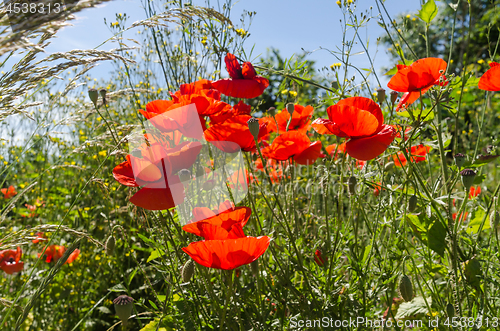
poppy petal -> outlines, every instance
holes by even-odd
[[[213,82],[213,86],[223,94],[231,97],[238,98],[244,98],[249,99],[257,97],[261,95],[268,86],[269,84],[268,80],[262,77],[257,76],[253,79],[233,79],[229,78],[223,79]]]
[[[485,90],[488,91],[500,91],[500,64],[495,62],[490,63],[491,68],[484,73],[481,77],[478,84],[479,89]]]
[[[336,105],[346,105],[351,106],[367,111],[373,115],[377,120],[379,124],[377,130],[379,130],[382,125],[384,121],[384,117],[382,111],[380,107],[376,102],[369,98],[363,97],[350,97],[352,98],[347,98],[339,101]]]
[[[139,186],[135,180],[132,167],[128,161],[124,161],[116,166],[113,170],[113,176],[120,184],[131,187],[137,187]]]
[[[144,187],[137,192],[130,198],[130,202],[139,207],[150,210],[164,210],[172,208],[184,201],[184,190],[182,185],[178,176],[168,176],[170,183],[167,187],[160,188]],[[176,189],[171,189],[172,187]]]
[[[369,136],[375,133],[380,127],[378,119],[370,112],[353,106],[336,104],[327,108],[327,110],[330,120],[334,122],[336,127],[344,136],[353,137],[358,137]]]
[[[251,263],[261,256],[267,249],[270,243],[270,238],[266,236],[260,237],[247,237],[235,239],[217,240],[208,240],[192,243],[187,247],[182,248],[190,257],[198,263],[206,267],[227,270],[231,270],[243,265]]]
[[[226,70],[227,70],[231,78],[235,79],[239,79],[243,78],[242,71],[242,69],[234,54],[228,53],[225,57]]]
[[[396,135],[396,130],[389,125],[384,124],[381,131],[372,136],[363,138],[354,138],[350,140],[346,143],[346,152],[352,157],[359,160],[365,161],[370,160],[376,157],[382,153],[387,149],[394,139]]]
[[[317,159],[320,156],[321,152],[322,145],[321,141],[316,141],[312,143],[311,142],[310,146],[298,154],[293,157],[295,162],[299,163],[297,164],[308,165],[313,164]]]

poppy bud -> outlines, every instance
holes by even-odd
[[[294,104],[292,103],[288,103],[286,106],[286,108],[288,112],[290,115],[291,117],[294,111]]]
[[[490,216],[490,226],[492,229],[496,229],[499,225],[500,221],[500,212],[493,210]]]
[[[100,89],[99,91],[99,95],[100,94],[103,100],[103,103],[106,104],[106,96],[107,90],[103,88],[104,89]]]
[[[454,157],[455,162],[458,168],[461,168],[464,163],[466,159],[466,157],[465,155],[461,153],[457,153]]]
[[[409,200],[408,205],[408,210],[409,212],[413,212],[416,209],[417,205],[418,199],[416,195],[412,195]]]
[[[479,287],[480,284],[479,279],[477,276],[481,274],[481,265],[479,261],[474,256],[473,258],[469,260],[464,263],[464,274],[469,284],[475,287]]]
[[[450,303],[448,303],[446,307],[446,313],[449,318],[453,318],[455,314],[455,310],[452,304]]]
[[[391,91],[390,94],[391,99],[391,103],[393,104],[395,103],[397,99],[399,94],[397,94],[399,93],[395,91]]]
[[[470,187],[473,185],[474,179],[476,175],[476,172],[471,169],[464,169],[466,170],[462,170],[460,173],[462,177],[462,182],[467,192],[471,191],[470,190]]]
[[[194,260],[190,259],[183,265],[181,273],[184,284],[190,281],[194,274],[195,270],[195,264]]]
[[[386,96],[385,89],[381,88],[377,89],[377,99],[379,104],[383,103],[383,100],[384,102]]]
[[[353,195],[357,192],[355,191],[357,182],[356,177],[352,176],[348,179],[348,190],[350,195]]]
[[[269,115],[272,117],[276,116],[275,115],[275,112],[276,108],[274,107],[270,107],[268,110]]]
[[[110,235],[112,236],[109,236],[105,244],[105,251],[108,256],[112,256],[114,252],[116,242],[114,236]]]
[[[187,169],[181,169],[178,173],[179,177],[181,181],[182,182],[187,181],[191,179],[191,172]]]
[[[384,167],[385,171],[388,172],[392,171],[392,168],[393,170],[395,164],[393,163],[395,162],[389,161],[391,162],[387,162]]]
[[[207,191],[212,190],[215,186],[215,180],[209,180],[205,181],[202,185],[203,190]]]
[[[95,107],[97,107],[98,95],[98,93],[96,89],[90,88],[92,89],[88,89],[88,93],[89,97],[93,103]]]
[[[259,123],[258,119],[251,117],[247,122],[250,132],[256,141],[258,139],[259,131],[260,130]]]
[[[258,260],[253,261],[251,264],[250,264],[253,276],[256,277],[258,276],[259,272],[259,264]]]
[[[133,305],[134,299],[126,295],[122,295],[113,300],[113,301],[116,313],[122,322],[123,326],[127,323],[128,319],[131,315],[133,310]]]
[[[412,284],[410,279],[407,275],[403,275],[403,276],[400,281],[399,288],[400,293],[403,298],[406,302],[410,302],[413,298],[413,289]]]

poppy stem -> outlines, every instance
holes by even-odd
[[[228,270],[227,274],[228,278],[227,290],[226,295],[226,300],[220,323],[220,331],[222,331],[224,327],[224,324],[228,308],[229,307],[232,296],[233,290],[233,279],[232,279],[234,274],[233,270]]]

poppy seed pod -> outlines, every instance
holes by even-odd
[[[182,276],[183,282],[189,282],[193,276],[195,271],[195,264],[194,260],[191,259],[187,261],[182,268],[181,274]]]
[[[114,236],[110,235],[112,236],[109,236],[105,244],[105,251],[108,256],[112,256],[114,252],[116,242]]]
[[[257,118],[251,117],[247,122],[250,132],[256,141],[258,138],[258,137],[260,129],[259,122]]]
[[[96,89],[90,88],[92,89],[88,89],[88,93],[89,97],[93,103],[95,107],[97,107],[98,95],[98,93]]]
[[[377,89],[377,99],[379,104],[383,103],[383,100],[384,102],[386,96],[385,89],[381,88]]]
[[[181,169],[178,173],[179,177],[181,181],[182,182],[187,181],[191,179],[191,172],[187,169]]]
[[[446,313],[449,318],[453,318],[455,314],[455,310],[452,304],[450,303],[448,303],[446,307]]]
[[[467,192],[471,191],[470,190],[470,188],[473,184],[476,173],[474,170],[470,169],[465,169],[460,172],[460,174],[462,177],[462,182]]]
[[[274,107],[270,107],[268,110],[269,115],[272,117],[276,116],[275,115],[275,112],[276,108]]]
[[[394,91],[391,91],[390,94],[391,99],[391,103],[394,104],[396,102],[399,95],[398,92]]]
[[[290,115],[291,117],[294,111],[294,107],[295,108],[293,103],[288,103],[286,106],[286,108],[288,112]]]
[[[454,157],[455,162],[458,168],[461,168],[464,163],[466,159],[466,157],[465,155],[461,153],[457,153]]]
[[[113,300],[113,301],[116,313],[122,322],[123,326],[127,323],[128,319],[131,315],[133,310],[133,305],[134,299],[126,295],[122,295]]]
[[[403,298],[406,302],[410,302],[413,298],[413,287],[410,279],[407,275],[403,275],[403,276],[400,281],[399,288],[400,293]]]
[[[100,89],[99,91],[99,95],[100,94],[103,100],[103,103],[106,104],[106,96],[107,90],[103,88],[104,89]]]
[[[408,210],[409,212],[413,212],[416,209],[417,205],[418,199],[416,195],[412,195],[409,200],[408,203]]]
[[[348,179],[348,190],[350,195],[355,195],[356,191],[356,187],[357,181],[356,177],[352,176]]]

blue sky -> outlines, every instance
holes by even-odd
[[[250,36],[245,45],[248,51],[254,46],[254,57],[260,54],[265,54],[267,48],[272,46],[279,49],[283,57],[289,57],[295,53],[302,53],[302,49],[309,51],[314,51],[308,58],[317,61],[318,67],[328,66],[338,61],[328,52],[324,50],[317,50],[321,47],[333,50],[342,43],[341,21],[342,15],[339,6],[333,0],[315,0],[311,1],[295,0],[282,1],[270,0],[241,0],[233,4],[231,21],[238,23],[243,10],[256,11],[250,30]],[[108,28],[104,23],[104,17],[109,22],[115,21],[115,13],[125,13],[130,16],[129,23],[146,18],[142,5],[141,0],[115,0],[84,11],[78,14],[76,20],[72,21],[73,26],[65,28],[58,33],[58,37],[48,49],[48,52],[58,52],[76,49],[83,49],[94,48],[112,35]],[[376,39],[383,34],[383,29],[377,25],[377,19],[372,19],[366,28],[360,31],[362,38],[369,37],[370,43],[369,49],[371,56],[375,56],[375,66],[379,72],[381,68],[388,65],[388,57],[383,46],[379,46],[377,51]],[[420,7],[420,0],[386,0],[385,4],[390,14],[394,17],[399,13],[415,13]],[[373,5],[373,16],[378,13],[375,0],[356,0],[358,14]],[[108,65],[101,65],[89,73],[95,78],[105,78],[112,66]],[[352,57],[352,63],[361,68],[369,68],[369,63],[365,54]],[[113,48],[113,44],[103,45],[103,49]],[[374,78],[371,83],[376,84]],[[362,50],[360,45],[357,50]]]

